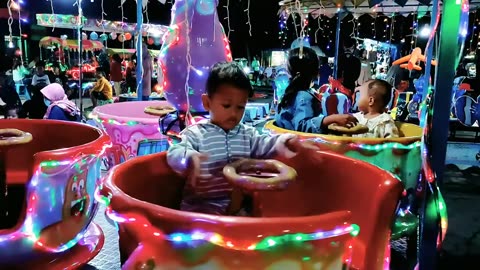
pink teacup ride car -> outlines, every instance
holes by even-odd
[[[110,138],[99,129],[83,124],[62,121],[9,119],[0,121],[0,269],[75,269],[86,263],[98,253],[103,245],[104,237],[100,227],[91,222],[95,214],[97,204],[94,199],[94,191],[99,183],[101,157],[110,145]]]
[[[220,216],[188,212],[179,210],[185,179],[175,174],[167,165],[166,152],[135,158],[113,168],[97,194],[97,199],[107,204],[107,215],[119,225],[119,246],[123,269],[320,269],[364,269],[371,270],[388,269],[390,227],[394,219],[397,204],[403,189],[401,182],[391,174],[367,163],[336,154],[307,149],[291,159],[277,160],[241,160],[224,167],[224,175],[233,185],[231,209],[242,207],[242,198],[248,197],[253,201],[247,216]]]

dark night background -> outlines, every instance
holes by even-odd
[[[283,30],[285,34],[280,34],[280,21],[278,0],[250,0],[250,14],[252,29],[252,36],[248,35],[247,14],[244,10],[247,8],[248,0],[230,0],[230,20],[232,31],[230,37],[233,58],[245,57],[249,59],[266,49],[287,49],[296,37],[292,16],[288,19],[287,28]],[[373,38],[377,40],[401,44],[404,55],[413,48],[412,37],[415,14],[405,14],[393,16],[394,24],[390,24],[393,18],[378,13],[361,15],[357,20],[357,27],[354,31],[355,20],[351,14],[346,16],[342,21],[342,38],[353,35],[363,38]],[[36,26],[35,13],[52,13],[51,2],[47,0],[24,0],[23,11],[29,12],[29,23],[22,23],[23,30],[31,40],[37,40],[44,36],[59,36],[66,33],[69,38],[75,38],[74,30],[56,29],[52,34],[52,28],[45,28]],[[318,45],[329,57],[334,55],[336,17],[330,18],[323,16],[319,19],[309,17],[308,33],[312,45]],[[150,0],[148,4],[149,23],[169,24],[172,2],[168,0],[165,5],[156,0]],[[88,18],[101,19],[102,0],[83,0],[82,4],[84,15]],[[121,21],[120,0],[104,0],[105,20]],[[63,14],[77,14],[77,8],[74,4],[76,0],[53,0],[54,13]],[[125,21],[134,23],[136,19],[136,0],[126,0],[124,7]],[[467,50],[477,43],[478,33],[473,27],[473,23],[477,24],[476,13],[470,13],[470,19],[471,25],[466,46]],[[218,7],[218,16],[227,32],[227,24],[225,18],[227,14],[225,7],[227,0],[220,0]],[[8,35],[8,29],[6,19],[0,19],[0,36]],[[430,17],[428,13],[418,20],[417,30],[429,23]],[[34,41],[30,43],[30,57],[39,54],[37,43]],[[120,42],[113,40],[108,40],[108,47],[122,47]],[[427,39],[419,37],[416,42],[417,46],[424,47]],[[15,36],[18,30],[18,21],[14,20],[12,27]],[[6,8],[6,0],[0,0],[0,8]],[[126,41],[125,47],[130,48],[133,46]],[[319,21],[323,30],[317,31]],[[473,42],[469,41],[473,31]],[[145,14],[144,21],[148,22]],[[393,26],[393,31],[388,27]]]

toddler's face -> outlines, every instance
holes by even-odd
[[[248,91],[225,84],[219,86],[216,92],[210,97],[207,95],[203,95],[202,98],[203,104],[206,110],[210,111],[210,116],[211,122],[227,131],[233,129],[237,125],[238,125],[243,117],[248,98]]]
[[[358,88],[360,92],[360,96],[358,104],[358,108],[360,112],[367,113],[369,110],[369,108],[373,102],[373,100],[370,96],[368,92],[368,86],[369,82],[366,82]]]
[[[17,110],[15,109],[12,109],[8,110],[8,111],[6,115],[6,119],[15,119],[19,118],[17,112]]]

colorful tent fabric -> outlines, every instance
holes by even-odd
[[[135,54],[136,50],[137,49],[122,49],[112,48],[108,48],[108,50],[107,51],[109,55],[118,54],[123,58],[127,58],[131,57],[131,55]],[[149,52],[152,57],[156,57],[159,55],[160,51],[158,50],[149,50]]]
[[[102,43],[99,41],[86,40],[82,40],[82,50],[85,51],[96,51],[100,50],[104,47]],[[79,47],[79,44],[77,40],[65,40],[64,44],[63,42],[63,47],[68,50],[77,51],[78,51]]]
[[[39,47],[43,47],[46,48],[51,46],[54,45],[62,46],[64,42],[65,41],[60,38],[48,36],[44,37],[39,41]]]

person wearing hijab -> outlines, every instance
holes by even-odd
[[[76,105],[76,104],[69,100],[62,86],[57,83],[53,83],[43,88],[41,91],[44,97],[44,101],[46,106],[47,106],[47,110],[44,116],[44,119],[58,120],[69,121],[74,121],[78,122],[81,120],[80,115],[80,111]]]

